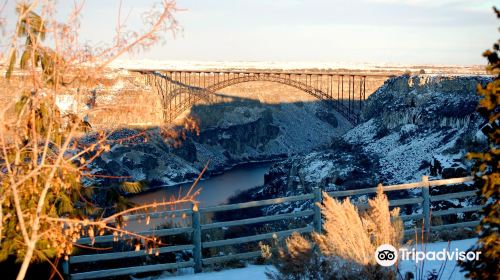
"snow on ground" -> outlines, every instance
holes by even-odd
[[[466,73],[477,72],[478,70],[483,71],[484,66],[472,65],[467,66],[455,65],[415,65],[391,63],[365,63],[343,62],[313,61],[201,61],[179,60],[164,60],[142,59],[122,59],[113,61],[110,65],[111,68],[138,69],[153,69],[158,70],[162,69],[177,70],[208,70],[213,69],[222,70],[237,69],[235,70],[252,69],[272,69],[285,70],[308,69],[346,69],[351,70],[382,71],[404,71],[410,69],[418,70],[424,68],[426,73],[443,72],[443,69],[452,69],[456,73]]]
[[[59,108],[62,113],[66,113],[77,112],[78,106],[78,101],[76,100],[74,95],[69,94],[63,95],[64,94],[60,94],[56,95],[56,104]]]
[[[458,139],[464,135],[467,127],[456,129],[456,134],[446,141],[442,140],[448,137],[448,130],[439,129],[429,130],[407,137],[407,139],[402,141],[401,139],[410,128],[409,126],[403,126],[400,131],[395,131],[381,138],[376,138],[377,123],[372,119],[349,131],[344,135],[344,139],[350,143],[361,145],[365,151],[379,156],[379,161],[381,168],[381,173],[386,179],[386,184],[395,184],[410,181],[416,181],[423,175],[428,174],[428,168],[423,169],[419,168],[423,161],[432,162],[433,158],[439,159],[443,167],[451,166],[455,158],[463,158],[464,154],[459,154],[451,155],[444,152],[453,147]]]
[[[200,61],[178,60],[157,60],[139,59],[137,60],[116,60],[111,63],[111,67],[115,68],[136,69],[165,69],[188,70],[222,69],[289,69],[309,69],[313,68],[322,69],[336,68],[351,69],[377,69],[382,68],[385,70],[393,68],[400,68],[408,65],[397,65],[366,63],[332,62],[325,62],[305,61],[299,62],[295,61]]]
[[[159,279],[160,280],[172,279],[179,280],[228,280],[232,279],[245,280],[250,280],[267,279],[265,272],[268,271],[272,271],[273,267],[269,265],[249,265],[248,267],[236,269],[232,269],[215,272],[209,272],[196,274],[186,275],[174,277],[167,277]]]
[[[158,279],[161,280],[173,279],[178,280],[222,280],[231,279],[246,280],[267,279],[265,272],[274,270],[273,266],[267,265],[258,266],[256,265],[249,265],[248,267],[237,269],[232,269],[215,272],[209,272],[196,274],[192,274],[173,277],[165,277]],[[421,263],[424,265],[422,270],[424,275],[429,271],[442,269],[442,275],[440,279],[452,279],[456,280],[465,279],[464,273],[460,272],[460,268],[455,261],[431,261],[427,260]],[[423,246],[417,246],[416,250],[419,251],[429,252],[433,251],[437,252],[444,249],[448,252],[455,252],[456,248],[459,251],[466,251],[475,243],[477,239],[468,239],[464,240],[451,241],[448,248],[448,242],[441,242],[426,244]],[[411,272],[417,275],[416,271],[421,267],[420,262],[417,266],[414,261],[403,261],[398,265],[402,276],[407,272]],[[407,247],[409,251],[414,247]]]

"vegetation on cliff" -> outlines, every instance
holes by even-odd
[[[477,245],[471,249],[481,253],[479,260],[469,261],[462,264],[465,271],[467,271],[467,277],[474,279],[499,279],[500,275],[500,163],[500,64],[500,60],[498,55],[500,50],[500,40],[494,44],[493,50],[485,51],[483,55],[488,59],[488,64],[486,69],[495,77],[493,81],[489,83],[484,87],[479,84],[477,90],[481,98],[479,103],[478,112],[487,120],[488,124],[483,128],[483,132],[488,136],[489,149],[483,153],[469,153],[468,158],[477,160],[473,172],[476,184],[479,189],[478,195],[481,197],[484,208],[482,212],[483,216],[480,224],[478,228],[479,239]],[[500,18],[500,10],[494,9],[498,18]]]

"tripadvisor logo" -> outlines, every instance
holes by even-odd
[[[389,244],[384,244],[379,246],[375,252],[375,257],[376,261],[379,265],[387,267],[387,266],[391,266],[395,264],[398,258],[398,253],[397,249],[393,246]]]
[[[379,265],[387,267],[395,264],[398,260],[405,261],[409,260],[418,263],[427,260],[432,261],[436,260],[441,261],[448,261],[446,260],[455,261],[462,261],[469,260],[467,261],[479,260],[481,252],[477,251],[460,251],[457,249],[450,251],[446,249],[442,249],[438,251],[434,251],[430,250],[426,251],[418,251],[414,248],[411,250],[404,248],[399,249],[399,251],[393,246],[389,244],[383,244],[378,247],[374,255],[376,261]]]

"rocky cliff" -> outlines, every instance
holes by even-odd
[[[118,141],[113,144],[110,152],[101,156],[91,166],[94,173],[100,173],[127,179],[117,179],[125,181],[140,181],[150,186],[171,185],[192,180],[196,177],[206,162],[210,161],[208,175],[222,172],[226,169],[238,164],[247,162],[273,160],[328,147],[334,137],[341,135],[350,128],[349,124],[338,114],[319,102],[295,102],[280,104],[270,104],[256,100],[234,97],[229,101],[207,105],[195,105],[189,114],[191,118],[196,120],[200,133],[180,131],[184,128],[176,128],[176,134],[186,134],[173,145],[170,137],[173,133],[166,133],[159,128],[146,130],[147,137],[134,138],[134,141]],[[117,139],[140,132],[136,130],[120,130],[110,138]]]
[[[194,179],[204,164],[210,159],[210,168],[208,174],[221,172],[234,165],[245,162],[284,158],[282,162],[275,164],[265,178],[266,184],[260,193],[271,195],[282,195],[289,192],[307,192],[318,186],[327,190],[348,189],[373,186],[378,183],[391,184],[417,180],[423,175],[431,174],[436,177],[452,177],[463,176],[469,173],[470,164],[463,159],[467,151],[484,148],[484,136],[480,131],[483,121],[475,112],[478,99],[475,90],[477,83],[487,83],[488,78],[473,76],[446,76],[420,75],[416,76],[402,76],[390,79],[385,84],[369,97],[364,106],[362,123],[351,129],[344,119],[318,102],[267,103],[263,101],[234,97],[228,101],[210,105],[196,105],[191,109],[190,116],[198,121],[200,133],[187,133],[187,137],[174,146],[161,134],[161,129],[149,129],[148,134],[149,142],[140,141],[117,143],[112,147],[111,152],[98,159],[93,166],[93,172],[128,177],[128,181],[142,181],[153,186],[174,184]]]
[[[422,175],[430,175],[436,178],[445,178],[465,176],[470,173],[471,163],[465,160],[466,151],[480,150],[485,147],[485,139],[481,129],[485,122],[475,111],[478,101],[476,87],[477,83],[485,84],[490,79],[483,77],[461,76],[438,76],[422,75],[420,76],[402,76],[390,79],[370,97],[365,104],[363,116],[364,121],[334,141],[328,149],[303,156],[297,156],[275,164],[266,177],[265,186],[256,192],[260,194],[283,195],[305,191],[309,192],[313,187],[320,187],[327,190],[341,190],[374,186],[378,183],[393,184],[411,181],[418,181]]]

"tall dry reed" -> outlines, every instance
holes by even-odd
[[[403,228],[399,215],[399,209],[389,210],[389,202],[381,187],[379,187],[376,197],[368,201],[368,210],[361,212],[347,198],[342,202],[330,197],[327,193],[323,193],[323,202],[319,204],[324,221],[322,233],[313,232],[310,239],[304,237],[299,234],[294,234],[285,240],[285,244],[277,249],[278,254],[270,254],[269,246],[262,246],[263,256],[270,258],[277,269],[278,273],[267,273],[271,279],[396,279],[396,270],[381,267],[376,264],[374,255],[378,246],[384,244],[390,244],[399,249],[401,243]]]

